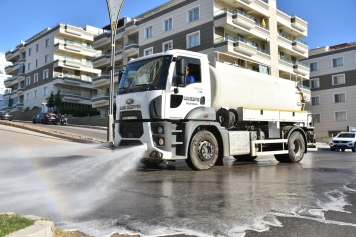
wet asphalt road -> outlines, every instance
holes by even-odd
[[[184,161],[160,165],[156,167],[146,167],[138,163],[141,148],[112,151],[104,145],[79,144],[15,128],[0,125],[0,212],[13,211],[22,214],[30,214],[51,218],[59,228],[76,229],[93,236],[109,236],[112,232],[125,233],[139,233],[143,236],[155,236],[178,233],[197,236],[352,236],[356,234],[355,196],[356,182],[356,154],[348,152],[310,151],[300,164],[280,164],[271,156],[257,158],[255,162],[240,162],[231,157],[224,158],[224,166],[217,166],[208,171],[198,172],[190,170]]]

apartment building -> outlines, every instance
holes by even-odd
[[[356,42],[352,42],[328,47],[328,46],[313,49],[309,51],[309,58],[303,62],[310,65],[310,76],[309,85],[311,89],[311,105],[307,107],[314,115],[314,119],[315,129],[317,136],[332,136],[342,131],[348,131],[348,126],[356,128],[356,111],[355,107],[356,95]]]
[[[9,65],[10,63],[6,61],[5,54],[6,53],[0,52],[0,110],[2,110],[4,106],[3,103],[3,95],[5,91],[5,88],[4,81],[8,76],[5,72],[5,67]]]
[[[16,111],[21,111],[35,107],[42,107],[43,113],[48,110],[44,102],[51,92],[61,91],[63,101],[62,108],[68,108],[91,109],[91,97],[96,94],[96,90],[92,86],[92,77],[101,71],[93,68],[92,59],[99,51],[93,49],[93,36],[103,31],[102,30],[91,26],[78,27],[67,24],[59,24],[51,28],[48,28],[40,32],[29,39],[18,44],[15,50],[8,51],[5,56],[7,61],[11,62],[11,65],[5,67],[5,72],[10,75],[4,82],[6,88],[4,96],[4,101],[6,104],[6,110],[11,112]]]
[[[110,26],[105,27],[105,32],[94,37],[94,48],[103,51],[92,60],[95,68],[100,69],[102,73],[93,78],[93,86],[99,90],[97,97],[93,98],[93,107],[100,109],[101,113],[106,113],[108,108],[109,74],[106,69],[110,66],[110,54],[115,53],[115,61],[116,67],[122,67],[131,59],[155,53],[163,52],[170,48],[179,49],[184,49],[207,54],[215,59],[229,64],[295,81],[298,83],[309,78],[309,66],[299,61],[308,57],[308,45],[300,39],[307,36],[308,24],[305,20],[295,15],[290,15],[278,9],[276,0],[216,0],[212,1],[200,0],[172,0],[138,16],[131,18],[123,18],[119,20],[116,38],[116,52],[111,52],[111,41]],[[117,75],[114,80],[117,89]],[[212,54],[212,52],[219,52],[219,54]]]

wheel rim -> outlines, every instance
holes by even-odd
[[[198,153],[200,160],[205,161],[205,160],[209,160],[213,157],[214,153],[214,147],[211,142],[203,140],[203,141],[200,142],[198,148]]]
[[[299,156],[301,152],[302,142],[300,139],[295,139],[292,146],[292,150],[293,150],[295,155],[298,156]]]

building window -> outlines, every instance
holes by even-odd
[[[36,52],[40,51],[39,50],[39,44],[36,44]]]
[[[347,115],[346,111],[336,111],[338,112],[334,112],[334,120],[337,121],[346,121],[347,119]]]
[[[319,105],[319,103],[320,97],[318,96],[314,96],[312,97],[311,98],[312,106]]]
[[[153,47],[151,47],[149,48],[144,50],[144,56],[145,56],[153,54]]]
[[[334,103],[341,103],[346,101],[346,94],[344,93],[340,93],[338,94],[334,94]]]
[[[200,44],[200,31],[196,32],[195,32],[191,34],[187,35],[187,49],[190,48],[197,46],[201,45]]]
[[[199,19],[200,12],[199,11],[199,7],[194,7],[196,8],[189,9],[187,12],[187,22],[192,22]]]
[[[26,86],[30,85],[31,79],[31,77],[30,76],[26,78]]]
[[[31,69],[31,63],[28,63],[28,67],[27,71],[30,71]]]
[[[319,114],[313,114],[313,122],[316,123],[320,123],[321,121],[321,115]]]
[[[144,29],[145,33],[145,38],[149,38],[153,36],[153,26],[149,26]]]
[[[48,89],[46,85],[44,88],[43,86],[43,95],[47,95],[48,93]]]
[[[49,60],[49,54],[46,54],[45,57],[45,62],[46,64]]]
[[[33,98],[37,98],[37,90],[34,90],[33,94]]]
[[[26,101],[29,101],[30,97],[30,93],[28,91],[26,94]]]
[[[37,73],[35,74],[34,75],[34,83],[38,82],[38,73]]]
[[[49,38],[45,40],[45,47],[48,47],[50,44]]]
[[[173,41],[172,40],[167,42],[166,42],[162,44],[162,51],[165,52],[170,49],[173,49]]]
[[[49,70],[47,69],[43,71],[43,79],[47,79],[49,76]]]
[[[32,48],[29,48],[28,51],[28,52],[29,57],[32,53]]]
[[[332,63],[333,67],[336,67],[343,66],[344,62],[344,61],[343,57],[338,57],[340,58],[336,58],[332,59]]]
[[[312,63],[310,63],[310,71],[318,71],[318,63],[316,62]]]
[[[346,84],[345,83],[345,74],[340,74],[338,75],[333,75],[332,78],[332,85]]]
[[[168,31],[172,29],[173,27],[173,18],[171,17],[169,18],[164,20],[164,27],[163,31]]]
[[[36,59],[35,62],[35,67],[38,67],[38,59]]]
[[[319,82],[319,78],[315,78],[317,79],[312,79],[308,80],[310,81],[310,87],[311,89],[315,88],[319,88],[320,86]]]

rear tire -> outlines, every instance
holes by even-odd
[[[207,170],[213,167],[217,160],[219,153],[219,148],[217,140],[211,132],[204,130],[196,133],[192,139],[189,146],[189,153],[186,162],[189,167],[194,170]]]
[[[356,152],[356,141],[353,148],[352,147],[352,152]]]
[[[36,124],[36,122],[33,118],[32,123],[35,124]]]
[[[345,152],[345,149],[343,148],[340,150],[343,152]]]
[[[274,155],[277,160],[282,163],[299,163],[303,158],[305,151],[305,144],[304,139],[302,135],[299,131],[296,131],[292,133],[293,134],[289,137],[288,144],[288,154],[278,154]]]
[[[44,124],[44,120],[42,118],[41,123],[42,124]]]

